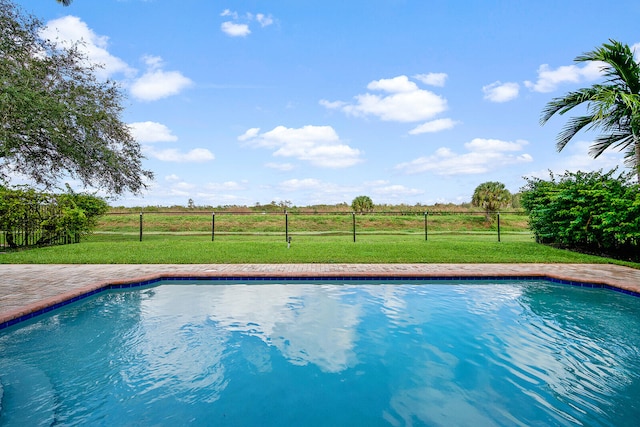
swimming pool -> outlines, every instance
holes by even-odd
[[[0,332],[0,425],[477,425],[636,425],[640,411],[640,299],[605,289],[585,289],[538,280],[506,281],[423,282],[389,280],[383,283],[357,281],[277,284],[182,282],[164,282],[141,289],[105,292]]]

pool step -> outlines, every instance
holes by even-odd
[[[8,360],[0,360],[0,426],[52,426],[55,420],[56,396],[52,383],[45,373],[38,368],[20,361]]]

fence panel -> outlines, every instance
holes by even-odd
[[[447,211],[403,212],[373,212],[361,214],[350,212],[307,212],[303,211],[283,212],[236,212],[174,211],[166,212],[155,211],[138,213],[110,213],[99,221],[97,232],[140,236],[140,240],[145,235],[210,235],[212,241],[230,235],[263,236],[281,236],[286,240],[293,236],[297,239],[312,236],[352,236],[383,235],[396,235],[419,236],[424,239],[439,235],[474,234],[495,235],[500,241],[500,234],[519,233],[528,232],[527,216],[522,212],[508,212],[491,214],[487,219],[485,212],[455,212]]]
[[[35,205],[27,207],[25,215],[16,220],[12,221],[10,225],[3,227],[5,229],[0,230],[0,247],[14,249],[41,246],[59,245],[63,244],[78,243],[80,239],[80,235],[70,230],[57,228],[49,225],[53,222],[49,219],[62,216],[62,210],[57,204],[45,204],[43,205]]]

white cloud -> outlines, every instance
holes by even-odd
[[[368,181],[364,183],[365,185],[370,187],[381,186],[385,186],[389,184],[389,181],[382,179],[377,179],[379,180],[369,181]]]
[[[449,118],[444,118],[442,119],[438,119],[424,123],[409,131],[408,134],[415,135],[425,133],[433,133],[441,131],[451,129],[459,123]]]
[[[394,184],[382,185],[384,186],[375,187],[371,190],[374,195],[386,196],[390,196],[394,198],[401,197],[413,196],[421,194],[424,194],[425,191],[420,189],[410,188],[403,185]]]
[[[263,28],[272,25],[274,22],[273,16],[262,13],[253,14],[255,13],[247,13],[243,16],[240,16],[237,12],[226,9],[219,15],[223,17],[230,17],[232,21],[226,21],[221,24],[221,31],[231,37],[245,37],[252,33],[249,25],[254,22],[256,22]]]
[[[418,90],[418,86],[413,82],[409,80],[407,76],[402,75],[394,78],[388,79],[382,79],[375,81],[370,82],[367,86],[367,89],[372,90],[378,90],[387,92],[391,93],[414,92]]]
[[[482,87],[484,94],[484,98],[492,102],[500,103],[510,101],[518,97],[520,87],[518,83],[510,82],[504,83],[497,81],[493,83]]]
[[[199,148],[193,149],[185,153],[173,148],[159,150],[150,145],[143,145],[144,154],[149,157],[168,162],[207,162],[215,159],[215,156],[207,149]],[[149,121],[144,122],[138,122],[129,124],[133,137],[140,143],[167,142],[174,142],[178,140],[168,127],[160,123]],[[179,179],[176,175],[169,175],[164,179],[174,181]]]
[[[357,104],[344,106],[342,111],[358,116],[374,115],[385,121],[411,122],[428,119],[446,110],[446,102],[443,98],[428,91],[419,89],[413,83],[404,85],[400,82],[394,81],[385,82],[379,81],[367,86],[371,89],[379,89],[392,93],[385,96],[369,93],[356,96]]]
[[[155,56],[145,56],[143,59],[147,66],[147,70],[141,77],[134,81],[130,88],[131,93],[140,100],[147,101],[152,101],[178,94],[184,89],[192,85],[192,81],[177,71],[162,71],[162,58]]]
[[[634,60],[635,58],[636,62],[640,62],[640,43],[635,43],[637,44],[634,44],[630,47],[632,52],[634,53]]]
[[[320,105],[324,106],[325,108],[332,109],[339,109],[346,105],[347,105],[347,103],[342,101],[333,101],[333,102],[326,100],[323,99],[319,101]]]
[[[280,182],[278,188],[283,194],[300,193],[307,193],[312,199],[311,204],[314,200],[318,203],[327,203],[327,200],[333,200],[337,203],[347,200],[351,200],[358,195],[363,194],[369,194],[374,196],[374,202],[380,200],[380,204],[389,201],[396,201],[405,200],[406,197],[410,197],[426,193],[423,189],[410,188],[403,185],[393,184],[386,180],[379,180],[366,182],[358,185],[346,186],[324,181],[314,178],[305,178],[301,179],[295,178]]]
[[[167,197],[175,197],[184,198],[184,203],[188,198],[192,196],[192,191],[196,186],[192,184],[182,181],[174,175],[170,175],[171,179],[165,179],[169,184],[165,183],[161,183],[154,181],[148,184],[149,188],[154,194],[155,197],[161,197],[163,200]]]
[[[477,138],[464,145],[468,153],[459,154],[446,147],[438,148],[433,155],[421,157],[409,162],[399,164],[395,168],[409,174],[430,172],[440,175],[475,174],[486,173],[498,167],[531,162],[533,158],[528,153],[513,154],[517,151],[521,151],[528,142],[521,140],[514,142]]]
[[[137,122],[129,124],[133,136],[138,143],[161,142],[171,142],[179,140],[171,131],[168,127],[160,123],[149,121]]]
[[[363,190],[358,187],[340,185],[330,182],[323,181],[313,178],[305,178],[303,179],[292,179],[281,182],[277,187],[279,194],[285,194],[284,198],[292,200],[298,197],[302,194],[309,204],[322,203],[340,203],[346,200],[351,200],[358,194],[362,194]]]
[[[286,191],[314,190],[325,188],[325,184],[321,181],[317,179],[309,178],[304,179],[292,179],[281,182],[279,186]]]
[[[255,138],[259,135],[260,128],[250,128],[242,135],[238,137],[239,142],[240,141],[246,141]]]
[[[588,63],[582,67],[575,65],[561,66],[555,69],[551,69],[548,64],[542,64],[538,70],[538,78],[536,82],[525,81],[525,86],[531,90],[536,92],[547,93],[556,90],[558,86],[564,83],[578,83],[595,80],[602,76],[601,69],[603,63],[595,61]]]
[[[177,149],[169,149],[157,150],[150,146],[143,147],[144,153],[148,156],[162,161],[184,163],[188,162],[191,163],[200,163],[214,160],[215,156],[207,149],[199,148],[193,149],[185,153],[181,152]]]
[[[99,36],[79,18],[74,16],[66,16],[49,22],[41,32],[41,36],[59,44],[65,48],[77,44],[80,51],[87,56],[88,61],[92,64],[97,64],[103,67],[96,70],[96,76],[100,78],[108,78],[119,73],[123,73],[127,79],[134,79],[129,88],[134,97],[144,101],[152,101],[176,94],[193,83],[177,71],[166,72],[161,69],[162,61],[160,57],[154,56],[147,56],[143,58],[147,66],[147,71],[141,76],[136,78],[137,71],[121,60],[107,51],[109,38],[105,36]]]
[[[174,197],[186,198],[191,196],[191,189],[182,189],[178,186],[177,188],[172,187],[164,191],[163,190],[165,196]]]
[[[524,140],[517,140],[514,142],[491,139],[475,138],[470,142],[463,144],[469,151],[478,152],[490,152],[494,151],[498,152],[513,151],[521,151],[528,142]]]
[[[246,189],[245,185],[234,181],[227,181],[222,183],[209,183],[205,184],[204,189],[211,191],[238,191]]]
[[[256,16],[256,21],[263,27],[265,27],[273,24],[274,22],[273,18],[271,16],[267,16],[259,12]]]
[[[105,36],[98,35],[79,18],[71,15],[49,21],[41,31],[40,36],[51,41],[59,44],[63,47],[67,48],[77,44],[80,51],[87,56],[87,58],[91,64],[100,64],[103,68],[96,70],[96,75],[100,78],[107,78],[118,73],[123,73],[128,76],[134,74],[135,70],[131,68],[122,60],[109,53],[107,49],[109,38]]]
[[[211,204],[216,204],[220,206],[225,205],[248,205],[254,201],[235,194],[223,193],[214,193],[214,194],[203,192],[197,192],[194,196],[198,198],[198,200],[202,199],[209,202]]]
[[[294,165],[293,165],[289,163],[281,163],[269,162],[264,165],[265,167],[281,171],[289,171],[294,169]]]
[[[619,167],[619,171],[629,170],[624,168],[624,153],[619,152],[614,150],[605,152],[597,158],[590,157],[589,152],[592,141],[580,140],[582,141],[573,141],[561,152],[556,154],[555,160],[550,167],[540,171],[531,172],[527,175],[549,180],[549,169],[556,175],[561,175],[566,171],[575,172],[580,171],[587,172],[601,170],[607,171]]]
[[[416,83],[409,80],[407,76],[402,75],[389,79],[383,79],[370,82],[367,87],[370,91],[380,91],[385,93],[381,95],[379,94],[368,93],[357,95],[353,104],[340,101],[330,101],[324,100],[320,101],[321,105],[331,109],[339,109],[347,114],[359,117],[374,116],[384,121],[407,122],[414,122],[430,119],[447,109],[447,103],[445,99],[429,91],[419,88]]]
[[[412,77],[420,81],[425,84],[433,86],[442,87],[444,86],[448,77],[447,73],[430,73],[426,74],[419,74]]]
[[[195,184],[189,183],[182,181],[184,182],[178,182],[172,185],[171,188],[172,190],[176,190],[180,192],[181,193],[188,192],[196,187]]]
[[[230,10],[230,9],[226,9],[219,15],[224,17],[229,16],[230,16],[235,19],[238,19],[238,15],[237,13]]]
[[[318,126],[308,125],[301,128],[287,128],[283,126],[279,126],[268,132],[260,134],[258,128],[252,128],[237,138],[240,142],[245,142],[254,147],[274,149],[274,156],[290,157],[309,162],[317,167],[338,168],[349,167],[361,162],[360,156],[361,152],[341,142],[335,130],[329,126]]]
[[[174,174],[170,174],[170,175],[165,176],[165,180],[171,182],[175,182],[180,180],[180,178],[178,175]]]
[[[163,64],[163,60],[160,56],[150,55],[146,55],[142,57],[142,60],[145,64],[149,70],[156,70],[161,68]]]
[[[251,32],[247,24],[237,24],[230,21],[226,21],[221,24],[221,30],[229,36],[234,37],[245,37],[251,33]]]

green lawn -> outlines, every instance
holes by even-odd
[[[215,241],[211,241],[211,235],[196,234],[188,235],[146,234],[141,243],[136,233],[128,234],[97,234],[78,244],[0,253],[0,263],[141,263],[374,263],[614,263],[640,268],[640,264],[629,263],[557,249],[535,243],[528,233],[503,234],[500,243],[494,233],[448,234],[430,234],[427,242],[422,234],[382,235],[359,234],[355,243],[349,233],[340,236],[294,234],[289,249],[283,235],[216,235]]]

